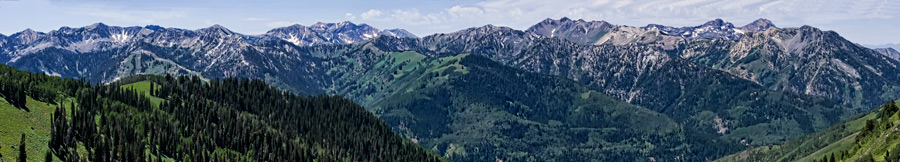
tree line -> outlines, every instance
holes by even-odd
[[[56,108],[51,117],[49,152],[45,155],[47,160],[59,159],[63,161],[298,161],[445,161],[447,160],[393,133],[390,127],[362,107],[340,96],[300,96],[275,88],[258,79],[235,78],[217,79],[205,81],[197,77],[185,77],[143,75],[124,78],[117,82],[104,85],[88,83],[82,80],[66,79],[21,71],[0,64],[0,94],[12,104],[25,109],[26,95],[38,101],[56,104]],[[126,89],[122,86],[136,82],[150,82],[152,86],[148,89]],[[24,135],[20,155],[21,161],[25,159]],[[151,103],[151,97],[164,100],[157,104]]]
[[[221,80],[204,81],[197,77],[172,77],[137,76],[143,80],[151,82],[150,96],[166,99],[158,105],[152,105],[149,98],[138,91],[119,87],[129,81],[80,89],[76,95],[77,104],[71,105],[73,114],[66,114],[65,107],[59,107],[54,116],[50,146],[57,156],[66,161],[159,161],[169,159],[184,161],[352,161],[444,161],[439,156],[394,134],[387,125],[357,104],[337,96],[300,96],[268,86],[264,81],[253,79],[228,78]],[[87,155],[79,155],[76,150],[79,142],[86,148]]]

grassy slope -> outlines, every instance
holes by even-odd
[[[0,155],[2,155],[1,161],[15,161],[18,156],[18,149],[22,132],[26,134],[26,142],[28,161],[44,161],[45,153],[48,149],[48,145],[50,133],[50,122],[56,105],[35,100],[28,96],[27,106],[30,112],[16,108],[11,105],[4,99],[0,98]],[[149,80],[125,85],[121,88],[132,89],[142,92],[150,98],[152,104],[157,105],[163,100],[161,98],[149,96],[150,83]],[[63,102],[64,106],[68,107],[73,100],[70,98]]]
[[[717,161],[807,161],[820,160],[827,155],[838,155],[845,150],[854,150],[857,136],[867,120],[876,120],[879,114],[878,110],[874,112],[838,123],[828,129],[777,145],[759,147],[750,149],[718,159]],[[893,147],[900,142],[896,138],[898,133],[894,131],[886,131],[879,135],[880,138],[872,142],[863,144],[860,149],[855,149],[856,156],[845,160],[852,161],[859,157],[860,153],[875,153],[875,159],[878,161],[884,160],[884,149]],[[896,124],[892,129],[897,129],[897,125],[900,124],[900,118],[895,115],[890,118]]]
[[[152,105],[158,108],[160,104],[164,99],[150,95],[150,93],[151,81],[139,81],[141,82],[137,82],[123,85],[119,86],[124,89],[131,89],[143,94],[143,95],[149,99]],[[167,157],[158,157],[154,155],[150,155],[156,158],[162,158],[162,161],[176,161],[172,159]],[[156,84],[154,88],[155,89],[159,89],[159,84]],[[150,151],[148,148],[146,151]],[[222,149],[223,151],[228,149]]]
[[[50,134],[50,125],[51,117],[56,105],[51,104],[38,101],[28,97],[26,105],[30,110],[29,112],[16,108],[11,105],[4,99],[0,98],[0,152],[3,156],[1,161],[14,161],[17,159],[21,134],[25,132],[26,138],[26,149],[28,161],[44,161],[45,153],[49,150],[48,145]],[[71,102],[71,98],[67,101],[64,101],[63,105],[67,105]]]
[[[139,82],[129,84],[123,85],[122,84],[121,88],[128,89],[132,89],[143,94],[150,99],[151,104],[155,106],[159,106],[159,104],[164,100],[161,98],[156,97],[150,95],[150,90],[151,82],[149,81],[143,81]],[[160,87],[154,87],[157,89]],[[158,84],[155,86],[159,86]]]

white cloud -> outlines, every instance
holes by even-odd
[[[347,13],[346,12],[345,17],[350,20],[355,20],[356,18],[357,17],[353,14],[351,13]]]
[[[367,11],[360,14],[360,17],[365,20],[376,20],[380,18],[383,12],[380,10],[371,9]]]
[[[485,16],[485,11],[477,7],[466,7],[458,6],[459,5],[446,9],[447,14],[451,17],[454,18],[473,18]]]

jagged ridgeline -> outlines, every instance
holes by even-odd
[[[299,96],[271,87],[261,80],[240,79],[234,78],[204,81],[196,77],[181,77],[142,75],[124,78],[117,82],[99,86],[92,86],[81,81],[24,72],[2,65],[0,69],[0,82],[4,86],[3,96],[9,102],[1,104],[4,112],[11,111],[23,112],[30,108],[31,114],[21,116],[47,119],[45,123],[25,123],[13,118],[3,118],[4,123],[11,122],[15,124],[32,126],[32,130],[3,129],[3,144],[19,143],[5,140],[8,135],[18,137],[23,132],[27,132],[29,139],[27,155],[29,161],[42,161],[46,157],[64,161],[301,161],[447,161],[425,149],[394,134],[389,126],[355,103],[337,96]],[[28,100],[22,101],[9,97],[6,86],[17,92],[25,92]],[[7,161],[17,158],[13,152],[2,151]],[[20,102],[26,102],[21,109],[12,109]]]

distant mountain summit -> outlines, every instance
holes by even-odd
[[[581,44],[592,44],[601,38],[600,37],[611,29],[614,25],[604,21],[585,21],[581,19],[577,20],[572,20],[563,16],[560,20],[546,19],[537,24],[530,27],[525,31],[546,37],[559,37]]]
[[[770,20],[761,18],[755,21],[748,24],[739,28],[741,30],[744,32],[757,32],[764,31],[770,28],[777,28]]]
[[[766,19],[759,19],[745,26],[737,28],[733,24],[720,19],[714,19],[716,20],[709,21],[699,26],[687,27],[674,27],[655,24],[651,24],[643,28],[646,29],[655,29],[660,30],[663,34],[683,37],[689,39],[720,39],[739,40],[746,32],[756,32],[763,31],[770,28],[775,28],[776,26]]]
[[[531,27],[528,31],[541,36],[561,38],[581,45],[648,46],[655,47],[708,67],[725,71],[764,86],[770,89],[831,98],[861,109],[867,109],[892,98],[900,88],[900,78],[896,56],[891,50],[884,49],[877,52],[852,43],[833,31],[825,31],[809,26],[804,26],[797,28],[778,28],[768,19],[758,19],[746,25],[739,27],[721,19],[716,19],[697,26],[675,27],[653,24],[642,27],[633,27],[621,25],[608,25],[601,21],[586,22],[564,18],[559,20],[547,19]],[[586,37],[599,39],[582,39]]]
[[[299,24],[286,27],[278,28],[269,31],[264,35],[276,37],[292,43],[299,46],[305,46],[331,44],[347,44],[365,41],[382,35],[386,35],[398,37],[405,37],[414,38],[414,35],[404,30],[400,29],[385,30],[383,31],[365,24],[355,24],[348,21],[337,23],[324,23],[320,22],[308,27],[300,25]]]
[[[526,31],[545,37],[556,37],[565,39],[580,44],[588,45],[593,44],[603,44],[607,43],[619,45],[630,44],[656,44],[665,48],[670,49],[674,48],[674,44],[685,41],[680,39],[716,39],[739,40],[746,34],[750,32],[760,32],[770,28],[777,28],[772,22],[766,19],[759,19],[751,23],[741,27],[737,27],[732,24],[721,19],[715,19],[698,26],[682,27],[675,27],[656,24],[652,24],[642,27],[634,27],[622,25],[614,25],[604,21],[595,21],[573,20],[565,17],[558,20],[550,19],[546,19],[528,28]]]
[[[882,54],[883,54],[888,57],[893,59],[896,60],[900,61],[900,52],[893,48],[877,48],[873,50],[875,50]]]
[[[736,29],[733,24],[726,22],[721,19],[714,19],[716,20],[709,21],[700,26],[688,27],[676,27],[666,26],[655,24],[651,24],[643,28],[645,29],[658,30],[662,32],[662,34],[674,36],[678,36],[683,37],[689,39],[714,39],[718,38],[734,40],[740,39],[742,35],[741,31]]]
[[[205,28],[199,29],[197,30],[198,32],[214,34],[221,35],[229,35],[234,34],[234,32],[227,28],[218,24],[215,24],[215,25]]]
[[[890,59],[875,51],[855,44],[845,39],[833,31],[825,31],[809,26],[803,26],[798,28],[772,28],[759,32],[747,32],[742,39],[734,41],[694,40],[686,44],[686,48],[678,52],[682,58],[688,59],[711,68],[719,69],[762,85],[770,89],[817,96],[823,96],[852,105],[864,111],[879,104],[897,97],[897,93],[900,88],[900,71],[897,60]]]
[[[37,32],[29,28],[21,32],[13,34],[13,35],[9,36],[14,39],[12,40],[14,43],[23,44],[27,44],[32,43],[36,41],[45,35],[47,33]]]
[[[402,38],[418,38],[417,36],[409,32],[404,29],[385,29],[379,34],[390,36]]]

